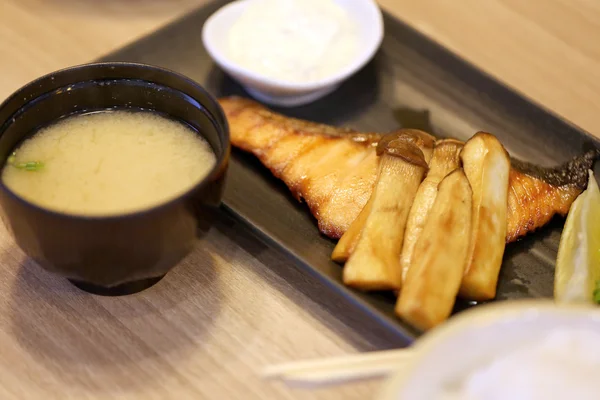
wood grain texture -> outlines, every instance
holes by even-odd
[[[85,0],[2,0],[0,4],[0,53],[2,57],[0,85],[0,100],[22,85],[39,76],[67,66],[88,62],[149,32],[166,23],[207,2],[206,0],[105,0],[101,1]]]
[[[367,382],[310,392],[259,381],[257,368],[270,363],[390,347],[391,340],[357,316],[347,313],[320,283],[295,269],[289,261],[261,244],[241,226],[224,219],[196,248],[192,254],[153,289],[128,298],[103,298],[85,294],[37,267],[18,250],[4,229],[0,227],[0,399],[171,399],[213,398],[226,399],[358,399],[371,398],[379,383]],[[459,4],[448,0],[379,0],[386,9],[496,77],[599,137],[600,102],[594,94],[600,92],[600,44],[592,39],[600,36],[600,5],[590,0],[465,0]],[[26,82],[52,70],[94,59],[205,3],[201,0],[3,0],[0,4],[0,100]]]
[[[308,392],[293,390],[281,385],[260,381],[257,371],[264,365],[306,357],[318,357],[386,347],[385,339],[365,327],[365,321],[353,320],[352,316],[336,317],[345,313],[333,303],[324,306],[315,294],[326,290],[263,246],[234,223],[222,222],[198,245],[193,253],[155,287],[136,295],[118,298],[98,297],[81,292],[64,280],[49,274],[27,259],[14,245],[3,228],[0,232],[2,276],[0,282],[0,366],[0,399],[72,398],[77,399],[193,399],[208,398],[231,399],[302,398],[312,399],[345,398],[369,398],[374,382]]]
[[[378,0],[382,6],[401,19],[509,86],[596,136],[600,137],[600,52],[600,42],[594,38],[600,37],[600,3],[592,0],[465,0],[458,3],[448,0]]]

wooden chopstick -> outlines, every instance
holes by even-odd
[[[401,368],[412,355],[412,349],[399,349],[395,350],[363,353],[354,355],[287,363],[266,367],[262,373],[262,378],[280,380],[290,385],[307,387],[337,384],[350,381],[382,377]]]

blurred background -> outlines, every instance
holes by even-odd
[[[591,0],[465,0],[458,2],[447,0],[378,0],[379,4],[388,12],[410,24],[502,81],[589,131],[595,131],[600,113],[600,43],[596,38],[600,37],[600,2]],[[0,52],[2,59],[0,66],[0,99],[3,99],[23,84],[43,74],[66,66],[90,61],[138,38],[210,1],[202,0],[1,0],[0,5]]]

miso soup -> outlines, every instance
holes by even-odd
[[[145,209],[168,201],[188,190],[204,178],[216,163],[216,156],[207,141],[187,125],[148,111],[132,111],[118,110],[70,116],[42,129],[18,146],[3,168],[2,180],[9,189],[25,199],[47,209],[77,215],[102,216],[122,214]]]

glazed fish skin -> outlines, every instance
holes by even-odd
[[[283,180],[297,199],[304,199],[318,222],[320,231],[333,239],[339,239],[346,231],[370,198],[376,179],[379,161],[373,146],[383,135],[375,133],[359,133],[353,130],[340,128],[289,118],[271,111],[254,101],[237,97],[228,97],[219,100],[229,122],[232,145],[252,153],[278,178]],[[575,178],[579,172],[585,174],[599,155],[597,151],[591,151],[571,162],[554,170],[565,179],[547,179],[543,172],[514,162],[509,179],[507,229],[506,242],[512,242],[546,224],[556,214],[566,215],[574,199],[586,188]],[[310,163],[318,148],[326,145],[337,156],[331,156],[325,167],[333,170],[319,172],[320,179],[312,180],[310,175],[316,172]],[[335,185],[326,184],[323,175],[334,177]],[[286,172],[287,167],[294,164],[294,168]],[[344,153],[341,148],[346,148],[349,153]]]
[[[510,171],[509,180],[507,235],[506,241],[509,243],[546,224],[557,214],[564,216],[568,213],[570,206],[583,190],[575,186],[554,187],[542,181],[514,170]]]
[[[375,147],[370,145],[370,137],[351,130],[333,128],[329,126],[288,118],[272,112],[255,102],[240,98],[227,98],[219,100],[229,121],[232,144],[255,155],[278,178],[283,180],[296,198],[305,201],[318,222],[320,231],[331,238],[340,238],[357,216],[370,198],[377,175],[379,160],[375,153]]]
[[[510,160],[513,167],[510,172],[509,179],[507,243],[512,242],[532,231],[548,223],[554,215],[566,216],[571,205],[587,186],[587,171],[592,168],[594,163],[600,156],[600,149],[593,149],[555,168],[543,168],[516,160]]]

